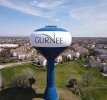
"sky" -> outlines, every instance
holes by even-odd
[[[107,0],[0,0],[0,36],[30,36],[31,33],[36,29],[43,27],[47,25],[56,25],[69,31],[73,37],[107,37]]]

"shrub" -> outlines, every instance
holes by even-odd
[[[69,86],[71,87],[75,87],[73,86],[77,84],[77,80],[75,78],[71,78],[69,81]]]
[[[30,69],[27,69],[25,70],[21,73],[16,75],[11,81],[11,87],[16,87],[27,88],[32,87],[32,86],[35,82],[36,80],[34,72]]]

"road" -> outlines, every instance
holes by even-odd
[[[15,66],[13,65],[18,65],[27,63],[29,62],[18,62],[16,63],[11,63],[3,65],[0,65],[0,69],[11,67]]]

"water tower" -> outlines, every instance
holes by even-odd
[[[31,35],[31,45],[36,49],[41,52],[41,53],[47,60],[47,84],[43,98],[46,100],[58,100],[58,96],[55,88],[54,81],[54,62],[55,58],[67,48],[70,46],[72,41],[71,34],[67,31],[65,29],[59,28],[56,26],[46,26],[43,28],[41,28],[34,31]]]

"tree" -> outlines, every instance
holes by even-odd
[[[31,87],[35,82],[35,80],[32,76],[30,79],[29,77],[29,83]]]
[[[75,78],[71,78],[69,81],[69,86],[71,87],[75,87],[73,86],[77,84],[77,80]]]
[[[79,94],[80,96],[82,91],[82,86],[79,84],[75,78],[71,78],[69,81],[69,85],[68,85],[74,92]]]
[[[3,63],[6,56],[5,50],[3,50],[0,52],[0,56],[2,59],[2,61]]]
[[[83,77],[83,83],[85,83],[88,88],[89,84],[90,86],[92,82],[93,73],[90,72],[86,72]]]
[[[89,56],[98,56],[98,52],[93,49],[90,49]]]
[[[68,62],[67,61],[67,57],[66,56],[62,56],[62,63]]]
[[[29,69],[27,69],[25,70],[21,73],[15,76],[11,81],[11,85],[9,86],[14,87],[28,88],[33,86],[32,85],[35,83],[36,80],[35,75],[33,71]]]
[[[2,59],[3,64],[4,63],[6,58],[9,58],[11,56],[10,49],[8,48],[3,50],[0,52],[0,56]]]

